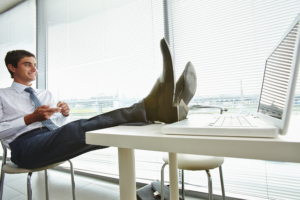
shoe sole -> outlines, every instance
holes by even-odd
[[[178,119],[179,113],[179,109],[175,106],[174,102],[175,98],[175,90],[176,84],[175,79],[176,81],[175,75],[175,71],[173,61],[173,59],[169,45],[165,39],[166,38],[163,38],[160,45],[163,56],[163,65],[169,67],[164,67],[164,69],[168,69],[168,75],[165,74],[166,73],[164,70],[163,74],[166,76],[164,77],[163,77],[166,82],[164,86],[165,86],[163,90],[163,106],[161,107],[159,113],[162,114],[158,117],[160,121],[162,121],[166,123],[172,123],[179,120]],[[170,76],[170,73],[172,73],[172,76]],[[169,88],[166,91],[165,88]]]

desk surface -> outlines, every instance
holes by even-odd
[[[177,153],[195,154],[217,156],[256,159],[289,162],[296,162],[300,163],[300,116],[293,116],[291,120],[289,131],[286,136],[280,136],[276,138],[257,138],[235,137],[196,136],[178,135],[164,135],[161,131],[162,124],[157,124],[145,126],[120,126],[104,129],[88,132],[86,134],[86,143],[89,144],[111,146],[130,149],[135,149],[159,151]]]

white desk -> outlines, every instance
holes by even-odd
[[[136,194],[135,171],[134,149],[169,152],[170,182],[170,190],[171,200],[179,200],[178,187],[177,160],[176,153],[195,154],[228,157],[256,159],[289,162],[296,162],[300,163],[300,116],[296,116],[291,118],[289,133],[285,136],[280,136],[277,138],[253,138],[231,137],[190,136],[172,135],[163,135],[161,131],[162,125],[136,126],[121,126],[93,131],[86,133],[86,144],[110,146],[118,147],[120,186],[120,194],[121,200],[136,200]]]

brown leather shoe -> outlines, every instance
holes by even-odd
[[[163,69],[162,73],[154,85],[149,95],[144,99],[146,111],[147,119],[151,121],[159,121],[167,123],[172,123],[178,121],[178,106],[174,105],[175,85],[175,71],[173,63],[173,60],[169,46],[166,40],[163,38],[161,41],[160,45],[163,58]]]
[[[189,109],[187,106],[195,94],[196,93],[197,85],[197,78],[195,69],[191,62],[188,62],[183,72],[179,78],[176,84],[175,99],[174,97],[175,106],[179,106],[179,120],[185,119],[188,113]]]

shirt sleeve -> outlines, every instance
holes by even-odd
[[[0,140],[1,140],[9,136],[15,135],[15,133],[26,127],[25,120],[24,122],[24,117],[22,117],[9,121],[2,122],[1,120],[3,116],[3,108],[1,100],[1,97],[0,99]]]

